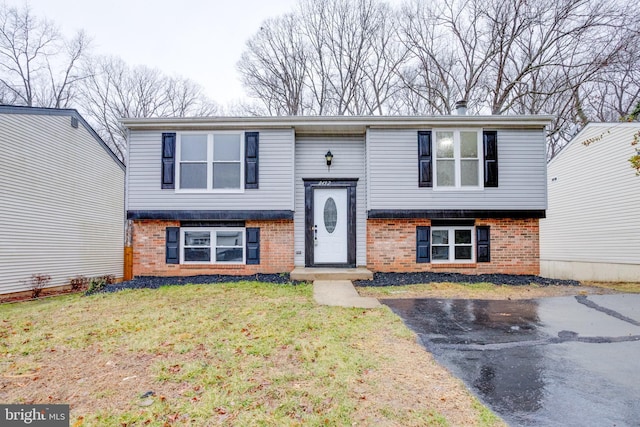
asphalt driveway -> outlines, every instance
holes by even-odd
[[[437,360],[457,376],[485,403],[512,426],[640,426],[640,295],[634,294],[607,295],[547,298],[534,300],[497,301],[491,300],[401,299],[380,300],[403,318],[407,325],[417,333],[423,346],[433,353]]]

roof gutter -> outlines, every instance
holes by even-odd
[[[363,132],[368,128],[419,128],[455,126],[464,127],[492,126],[504,128],[545,128],[555,117],[548,115],[513,116],[490,115],[486,116],[468,116],[450,116],[298,116],[276,117],[207,117],[185,118],[124,118],[119,121],[130,130],[185,129],[218,129],[293,128],[309,131],[331,128],[336,130],[355,131]]]

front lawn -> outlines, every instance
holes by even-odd
[[[73,426],[270,425],[369,425],[402,426],[443,425],[503,425],[468,392],[463,384],[434,362],[433,358],[415,342],[415,337],[387,307],[370,310],[318,306],[313,302],[311,285],[293,286],[241,281],[233,284],[169,286],[154,290],[130,290],[87,297],[71,295],[28,302],[0,305],[0,403],[70,403]]]

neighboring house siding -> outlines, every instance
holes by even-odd
[[[544,210],[546,206],[546,148],[543,130],[498,130],[499,187],[493,188],[483,188],[471,190],[441,190],[428,187],[418,187],[418,165],[417,130],[407,130],[369,129],[368,134],[368,152],[369,166],[367,172],[369,179],[369,209],[453,210],[459,209],[504,210]],[[495,130],[493,127],[484,130]]]
[[[161,189],[161,145],[162,131],[131,131],[129,141],[128,210],[252,210],[293,210],[293,164],[294,134],[292,129],[281,130],[259,130],[259,189],[247,189],[239,193],[179,193],[172,189]],[[167,128],[166,132],[173,131]]]
[[[0,192],[0,294],[30,290],[30,286],[26,283],[34,273],[51,275],[50,286],[67,285],[70,279],[78,275],[93,276],[112,274],[120,278],[123,272],[124,210],[124,171],[82,124],[77,128],[72,128],[70,115],[0,114],[0,165],[3,181]]]
[[[640,125],[613,123],[607,125],[591,124],[550,162],[548,172],[549,206],[546,219],[541,221],[541,256],[543,275],[571,277],[581,280],[638,280],[640,273],[640,229],[638,225],[638,215],[640,204],[640,177],[636,176],[628,161],[634,152],[631,142],[633,133],[640,130]],[[619,268],[628,272],[626,277],[618,275],[616,265],[626,265]],[[598,267],[593,269],[580,263],[593,263]],[[628,265],[635,265],[635,276],[630,275],[632,270]],[[578,263],[572,266],[561,263]],[[590,142],[587,147],[585,141]]]
[[[366,265],[366,194],[367,184],[365,176],[365,149],[364,136],[347,137],[341,136],[339,137],[296,137],[295,162],[295,212],[294,216],[295,230],[295,266],[305,266],[305,195],[303,178],[358,178],[356,190],[356,234],[357,238],[356,247],[356,265]],[[330,170],[326,167],[325,154],[330,150],[334,156]]]

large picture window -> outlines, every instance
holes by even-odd
[[[243,228],[180,228],[182,245],[181,262],[186,264],[191,263],[245,263],[245,232]]]
[[[435,187],[444,188],[479,188],[481,181],[480,157],[482,152],[481,141],[481,132],[477,130],[436,130],[434,139],[435,165]]]
[[[431,227],[431,261],[435,263],[439,262],[450,263],[455,263],[474,262],[474,252],[475,243],[473,227]]]
[[[178,186],[179,190],[196,191],[239,191],[243,188],[242,177],[242,153],[243,147],[241,133],[218,132],[214,133],[183,133],[178,136],[178,163],[179,167],[178,180]]]

